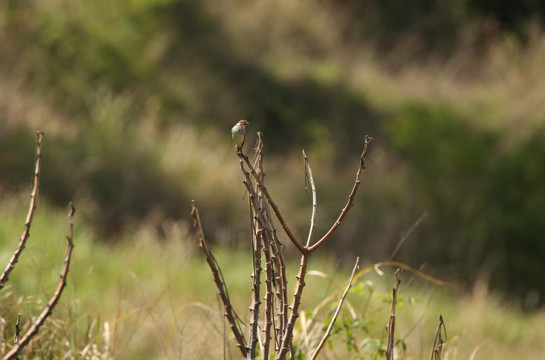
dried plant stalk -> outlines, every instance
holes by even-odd
[[[436,336],[434,342],[431,358],[431,360],[441,360],[442,350],[444,344],[446,343],[447,339],[447,334],[445,324],[443,320],[442,315],[440,315],[439,318],[439,324],[437,329]],[[443,337],[443,331],[444,333],[444,340]]]
[[[4,285],[8,280],[9,276],[25,247],[27,241],[30,236],[30,232],[32,221],[36,207],[37,209],[36,203],[39,191],[39,181],[41,160],[42,156],[41,151],[41,146],[44,135],[44,133],[39,130],[36,134],[35,167],[33,184],[33,188],[30,197],[30,202],[23,233],[20,238],[18,247],[12,256],[0,278],[0,291],[4,286]]]
[[[73,233],[75,208],[70,202],[69,223],[69,231],[67,237],[66,237],[68,245],[67,251],[64,262],[64,266],[60,276],[60,280],[55,292],[40,315],[38,317],[33,323],[29,329],[7,354],[4,355],[3,360],[9,360],[17,358],[18,354],[30,341],[38,332],[40,328],[48,317],[50,316],[54,308],[58,302],[66,285],[66,280],[69,270],[73,247],[74,249],[73,238]]]
[[[395,280],[395,284],[392,291],[393,296],[392,301],[390,316],[389,323],[387,327],[387,336],[386,359],[388,360],[393,360],[394,351],[395,321],[395,314],[397,299],[397,294],[399,286],[401,281],[398,277],[399,272],[403,270],[398,268],[394,274]]]
[[[238,317],[235,312],[231,304],[223,276],[215,258],[211,252],[207,241],[204,236],[199,214],[194,201],[192,201],[192,208],[191,215],[194,220],[194,227],[199,237],[200,246],[203,250],[207,261],[212,272],[215,283],[220,297],[224,306],[224,315],[228,321],[239,348],[243,356],[246,357],[247,352],[246,341],[243,335],[237,320]]]

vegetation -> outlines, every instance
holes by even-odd
[[[539,1],[507,2],[501,6],[485,1],[417,1],[401,5],[394,1],[313,1],[227,2],[180,0],[67,1],[31,0],[0,3],[0,151],[1,241],[0,263],[7,264],[22,225],[33,160],[34,135],[39,129],[45,133],[40,210],[26,252],[1,295],[2,339],[10,339],[18,311],[25,320],[38,313],[54,289],[64,249],[52,246],[66,235],[66,204],[72,200],[77,208],[72,275],[59,306],[38,336],[70,345],[67,354],[111,354],[123,358],[172,356],[220,357],[222,349],[202,349],[193,324],[206,318],[207,334],[221,344],[221,317],[210,296],[209,275],[190,235],[191,199],[196,199],[203,214],[203,228],[215,236],[214,254],[235,269],[223,269],[234,294],[247,290],[237,277],[247,279],[252,267],[244,267],[248,237],[245,194],[228,130],[241,117],[249,120],[247,148],[255,143],[258,130],[264,133],[268,174],[283,174],[267,184],[297,237],[308,230],[308,205],[301,148],[312,155],[319,196],[316,232],[326,231],[344,204],[364,133],[375,137],[365,181],[347,222],[339,230],[315,269],[346,279],[356,253],[365,264],[393,259],[459,285],[461,289],[414,288],[417,306],[399,317],[398,328],[428,307],[422,318],[424,343],[433,340],[439,314],[443,314],[452,345],[459,334],[458,358],[468,358],[477,346],[482,357],[522,356],[540,353],[539,330],[545,287],[541,273],[545,203],[541,177],[545,170],[544,120],[545,34],[543,30],[544,10]],[[371,330],[353,338],[367,338],[370,345],[383,338],[384,316],[372,324],[349,325],[339,316],[346,335],[358,326]],[[418,357],[413,349],[432,349],[408,338],[406,358]],[[333,335],[334,351],[339,350],[340,335]],[[288,246],[286,255],[288,264],[296,251]],[[493,316],[507,319],[509,326],[494,322]],[[311,302],[329,294],[308,294]],[[346,340],[346,351],[353,351],[351,340]],[[347,266],[337,271],[335,259]],[[535,312],[531,318],[517,308]]]

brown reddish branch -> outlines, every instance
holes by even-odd
[[[399,272],[403,270],[399,268],[394,273],[395,280],[395,284],[392,291],[393,295],[390,316],[389,323],[387,327],[387,339],[386,356],[386,360],[390,360],[393,359],[393,355],[395,330],[395,315],[397,299],[397,294],[399,286],[401,281],[398,277]]]
[[[240,160],[240,166],[244,176],[243,182],[249,195],[253,245],[253,263],[252,286],[252,297],[250,309],[251,313],[249,339],[249,347],[246,355],[247,359],[254,359],[256,355],[256,349],[258,340],[259,310],[261,304],[260,297],[260,278],[262,269],[261,264],[261,253],[264,237],[268,237],[270,232],[266,221],[263,209],[263,202],[260,195],[257,190],[253,188],[251,179],[249,174],[244,168],[242,160]],[[261,157],[258,152],[257,158]],[[261,180],[262,176],[257,176]]]
[[[308,251],[297,239],[288,226],[281,213],[278,207],[274,202],[269,194],[267,189],[261,180],[259,176],[250,162],[247,156],[241,152],[237,153],[237,154],[241,160],[241,169],[244,171],[242,164],[243,160],[250,170],[251,173],[266,198],[268,202],[283,228],[287,236],[298,249],[302,254],[308,253]],[[248,189],[249,184],[246,184]]]
[[[296,288],[290,308],[291,311],[288,323],[286,325],[282,339],[280,350],[275,359],[285,359],[288,351],[292,351],[292,341],[295,324],[299,316],[299,308],[301,301],[302,293],[305,285],[305,278],[307,271],[308,261],[310,254],[302,254],[301,258],[300,267],[298,274],[296,277],[297,281]]]
[[[311,253],[324,244],[334,233],[338,228],[354,204],[355,197],[361,182],[361,176],[364,169],[365,171],[365,161],[368,151],[368,146],[373,140],[373,138],[365,134],[364,147],[362,153],[360,157],[360,162],[358,170],[356,174],[356,179],[346,205],[342,210],[338,218],[332,226],[325,235],[312,246],[307,250]]]
[[[256,356],[256,350],[259,337],[259,320],[261,300],[260,296],[261,292],[261,275],[263,270],[261,256],[262,250],[266,257],[268,252],[266,247],[268,235],[268,225],[265,220],[263,213],[257,215],[256,211],[262,212],[264,202],[258,189],[253,189],[249,198],[252,229],[253,253],[252,295],[252,302],[250,308],[251,313],[249,339],[250,350],[247,354],[247,359],[254,359]],[[258,140],[255,153],[254,165],[257,169],[261,181],[264,181],[263,163],[262,159],[263,157],[262,148],[263,150],[262,134],[258,132]],[[270,317],[270,307],[267,300],[270,287],[269,269],[267,267],[269,262],[266,258],[266,278],[265,309],[265,314]],[[262,344],[262,353],[268,353],[269,340],[266,332],[264,341]],[[251,181],[250,177],[246,176],[246,180],[250,186]]]
[[[255,190],[253,189],[251,180],[255,180],[257,192],[266,198],[268,204],[254,202],[254,208],[259,219],[263,225],[265,234],[269,234],[268,227],[260,214],[266,213],[269,205],[271,207],[281,225],[289,239],[298,249],[302,253],[299,273],[297,276],[297,281],[296,288],[290,308],[289,321],[284,311],[285,325],[280,328],[281,342],[277,350],[276,359],[285,359],[289,350],[293,357],[293,348],[292,341],[295,324],[299,316],[299,309],[301,302],[302,293],[305,285],[305,277],[308,264],[308,259],[311,253],[319,248],[333,235],[344,219],[354,204],[355,197],[359,188],[361,175],[365,167],[365,160],[368,150],[368,145],[372,142],[373,138],[366,135],[364,142],[364,147],[360,158],[360,162],[354,185],[348,199],[347,203],[336,221],[323,237],[318,241],[314,245],[310,246],[310,241],[314,224],[316,205],[316,193],[311,169],[305,153],[303,153],[305,158],[305,170],[309,177],[313,193],[313,211],[311,217],[311,225],[306,245],[304,245],[294,236],[282,215],[278,207],[272,199],[265,186],[259,173],[261,169],[256,170],[249,161],[248,157],[241,152],[236,153],[240,159],[240,168],[244,175],[244,183],[250,195],[250,199],[258,197]],[[245,170],[244,163],[249,170],[249,172]],[[250,172],[253,179],[248,178]],[[288,290],[283,290],[286,294]]]
[[[7,354],[4,355],[3,360],[14,359],[16,358],[18,354],[30,341],[38,332],[40,327],[44,324],[45,320],[50,316],[54,308],[57,304],[66,285],[66,281],[69,270],[73,248],[74,248],[73,239],[73,235],[75,207],[70,202],[69,223],[69,231],[67,237],[66,237],[68,245],[67,251],[64,262],[64,266],[60,276],[60,280],[55,292],[40,315],[38,317],[33,323],[29,329]]]
[[[272,242],[274,242],[273,232],[270,226],[273,226],[272,221],[268,215],[267,211],[268,209],[266,201],[263,197],[261,192],[257,187],[258,203],[263,211],[264,231],[268,232],[264,236],[263,231],[257,239],[261,241],[260,245],[265,258],[265,285],[266,289],[264,298],[265,306],[264,312],[265,322],[263,331],[264,335],[261,348],[261,352],[263,359],[268,359],[269,355],[271,336],[273,321],[273,305],[274,297],[273,286],[274,278],[273,249]],[[263,136],[261,132],[258,132],[258,140],[256,148],[256,153],[254,165],[257,169],[261,182],[264,182],[265,174],[263,167]],[[254,229],[260,224],[257,218],[254,222]],[[255,258],[259,257],[256,254]],[[253,248],[257,249],[257,246]]]
[[[359,257],[357,257],[355,264],[353,269],[347,286],[345,290],[340,299],[335,312],[332,319],[329,324],[327,329],[313,354],[310,358],[312,360],[316,359],[318,354],[329,337],[333,327],[340,312],[340,310],[349,291],[352,285],[353,278],[358,267]]]
[[[339,216],[332,226],[323,237],[311,246],[305,246],[300,243],[290,229],[283,217],[278,207],[272,199],[265,186],[246,155],[241,152],[236,153],[242,161],[243,159],[250,170],[253,177],[262,191],[282,226],[286,234],[291,241],[298,249],[303,254],[311,253],[323,245],[335,232],[341,224],[344,219],[353,206],[355,198],[361,182],[361,176],[365,167],[365,161],[368,151],[368,145],[373,141],[372,137],[365,135],[363,152],[360,157],[360,162],[358,170],[356,174],[356,179],[346,205],[342,210]]]
[[[272,252],[275,256],[271,255],[274,267],[275,291],[276,307],[277,311],[275,327],[275,350],[278,351],[280,347],[281,335],[284,328],[287,323],[288,311],[287,281],[285,261],[283,254],[283,244],[279,241],[272,217],[268,206],[265,209],[265,215],[267,220],[270,225],[272,241],[270,243]]]
[[[23,233],[21,235],[18,247],[12,256],[0,278],[0,291],[8,280],[8,279],[11,272],[14,268],[19,258],[25,247],[27,241],[30,236],[30,230],[34,213],[37,207],[36,203],[39,191],[39,181],[41,160],[42,156],[41,151],[41,146],[44,135],[44,133],[39,130],[36,134],[35,166],[33,185],[33,188],[30,197],[30,202]]]
[[[194,219],[194,223],[193,225],[198,234],[200,246],[204,252],[205,256],[213,275],[214,281],[218,290],[218,293],[224,306],[224,315],[227,319],[237,342],[237,344],[244,358],[247,353],[246,341],[243,335],[237,320],[238,317],[232,307],[223,276],[215,258],[211,252],[207,241],[204,236],[199,214],[194,201],[192,201],[192,206],[191,215]]]
[[[253,235],[254,247],[254,267],[252,277],[252,302],[250,307],[250,311],[252,314],[250,322],[249,344],[250,348],[246,355],[248,359],[254,359],[255,357],[258,338],[259,313],[261,302],[260,298],[261,280],[261,274],[262,270],[261,263],[261,256],[263,232],[264,231],[259,224],[256,224],[256,231]]]

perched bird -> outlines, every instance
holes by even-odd
[[[243,144],[244,146],[245,136],[245,127],[250,124],[248,121],[244,120],[239,120],[231,130],[233,141],[234,139],[237,151],[237,152],[242,150]]]

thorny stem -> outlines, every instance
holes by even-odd
[[[262,247],[261,243],[271,243],[273,240],[265,212],[266,204],[262,197],[262,189],[258,187],[258,192],[252,187],[249,173],[245,170],[243,162],[241,158],[240,163],[240,167],[244,177],[243,183],[244,183],[248,192],[251,206],[250,206],[254,213],[254,237],[256,241],[254,244],[255,251],[254,256],[254,287],[252,291],[252,306],[250,309],[253,315],[252,316],[250,334],[250,350],[246,357],[255,358],[255,347],[257,343],[257,329],[258,325],[260,300],[259,297],[259,288],[255,289],[256,280],[259,276],[261,272],[261,259],[260,254]],[[266,338],[264,348],[268,347],[268,338],[270,331],[264,335]],[[255,179],[261,181],[261,176]],[[267,323],[267,329],[271,329]],[[269,302],[266,298],[266,304]],[[269,319],[268,323],[272,321]]]
[[[266,268],[266,293],[264,298],[265,302],[265,321],[264,336],[263,351],[262,351],[264,360],[268,358],[271,336],[271,330],[273,323],[273,318],[272,309],[274,296],[272,283],[274,275],[272,259],[271,258],[271,246],[269,242],[264,237],[264,242],[263,251],[265,256]]]
[[[273,274],[275,279],[275,296],[277,300],[277,318],[275,326],[275,348],[278,352],[280,345],[281,335],[287,322],[288,310],[287,287],[287,282],[285,262],[283,254],[283,246],[278,239],[272,218],[268,207],[265,207],[265,212],[266,218],[270,226],[272,240],[270,244],[275,255],[272,258],[275,270]]]
[[[261,248],[265,257],[265,276],[266,292],[264,297],[265,305],[264,311],[265,315],[264,338],[261,351],[263,359],[268,359],[270,346],[271,334],[271,330],[273,323],[273,308],[274,295],[273,291],[274,271],[274,265],[272,259],[272,243],[274,240],[273,231],[271,230],[272,222],[267,212],[268,209],[266,200],[263,198],[262,193],[257,187],[255,190],[258,196],[258,203],[261,207],[263,214],[264,227],[267,231],[267,235],[262,235],[256,238],[261,241]],[[263,167],[263,148],[262,133],[258,131],[258,142],[256,148],[256,156],[254,166],[256,166],[261,182],[264,182],[265,173]],[[259,222],[255,219],[254,224],[254,229],[259,226]]]
[[[276,204],[275,204],[262,181],[261,181],[259,176],[256,172],[254,168],[249,161],[248,157],[241,152],[237,154],[241,159],[241,164],[244,159],[244,161],[250,170],[250,171],[267,200],[272,209],[282,226],[287,236],[298,249],[302,254],[308,253],[308,251],[296,238],[286,223]]]
[[[194,220],[194,227],[199,237],[199,243],[205,255],[207,261],[212,272],[215,283],[220,297],[224,306],[224,315],[227,319],[237,342],[237,345],[245,358],[247,353],[246,341],[244,337],[237,321],[237,316],[231,304],[223,276],[215,258],[211,252],[207,241],[204,236],[199,214],[194,201],[192,201],[192,208],[191,215]]]
[[[308,261],[310,254],[302,254],[300,264],[300,268],[297,276],[297,280],[296,289],[293,298],[290,317],[285,329],[281,344],[280,352],[277,354],[276,359],[279,360],[283,360],[286,358],[287,352],[291,349],[292,345],[293,329],[294,331],[295,323],[299,316],[298,310],[301,302],[302,293],[305,285],[305,276],[307,272]]]
[[[253,237],[254,239],[254,256],[255,262],[254,271],[252,277],[252,302],[250,309],[252,316],[250,322],[250,329],[249,340],[250,348],[246,355],[247,359],[255,359],[256,349],[258,340],[259,308],[261,303],[260,298],[261,276],[261,248],[263,233],[263,229],[257,223],[256,232]]]
[[[8,280],[9,276],[25,247],[27,241],[30,236],[30,230],[34,213],[37,207],[36,203],[39,191],[39,181],[41,160],[42,156],[41,151],[41,146],[44,135],[44,133],[39,130],[36,134],[35,170],[34,173],[33,189],[30,196],[30,202],[23,233],[20,238],[18,247],[9,261],[4,271],[0,277],[0,291],[4,286],[4,285]]]

